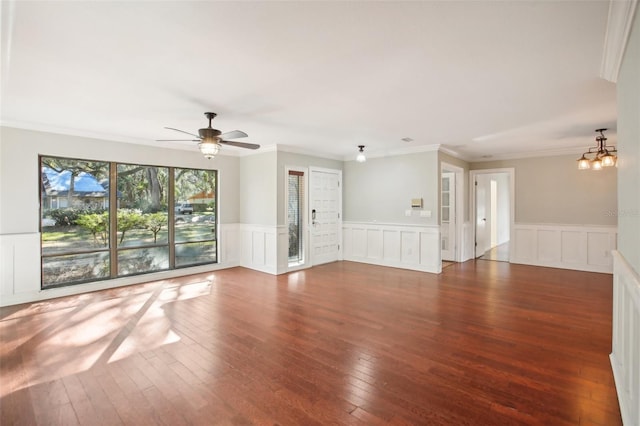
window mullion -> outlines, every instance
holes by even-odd
[[[117,211],[118,207],[117,190],[118,183],[117,180],[117,167],[115,162],[110,162],[109,171],[109,240],[110,262],[110,274],[111,278],[116,278],[118,275],[118,265],[117,242]]]
[[[168,230],[169,259],[169,265],[170,269],[175,269],[175,224],[176,226],[175,217],[175,168],[170,167],[168,171],[168,222],[167,226]]]

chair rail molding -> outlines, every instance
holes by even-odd
[[[600,76],[605,79],[615,83],[617,80],[625,50],[630,33],[634,15],[637,6],[638,0],[611,0],[610,2],[601,67]]]
[[[613,319],[612,350],[610,357],[623,424],[628,425],[640,425],[640,419],[640,282],[640,277],[618,251],[613,251],[614,267],[613,290]]]
[[[440,227],[436,225],[386,224],[373,222],[343,222],[343,255],[345,260],[420,271],[434,273],[441,273]]]

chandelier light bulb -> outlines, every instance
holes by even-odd
[[[584,154],[583,154],[581,158],[577,160],[578,162],[578,169],[581,170],[589,169],[590,167],[590,160],[586,158]]]
[[[602,156],[602,166],[605,167],[611,167],[615,165],[616,163],[616,157],[612,155],[607,151],[606,152],[604,156]]]

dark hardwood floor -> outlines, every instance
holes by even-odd
[[[338,262],[278,277],[240,268],[0,309],[1,357],[0,424],[15,425],[271,424],[294,425],[359,424],[486,425],[617,425],[621,422],[608,355],[611,341],[612,277],[608,275],[481,261],[448,266],[441,275],[436,275],[349,262]]]

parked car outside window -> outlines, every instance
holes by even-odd
[[[175,206],[175,213],[182,214],[192,214],[194,210],[192,204],[186,203],[181,203]]]

